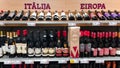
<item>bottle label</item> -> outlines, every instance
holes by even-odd
[[[9,45],[10,50],[10,54],[15,54],[15,45]]]
[[[35,48],[35,54],[37,55],[41,54],[41,48]]]
[[[66,48],[61,49],[63,50],[63,56],[68,56],[69,54],[69,50],[70,49]]]
[[[109,55],[109,48],[104,48],[104,55]]]
[[[24,54],[27,54],[27,44],[25,43],[26,44],[21,44],[22,51],[20,51]]]
[[[55,52],[55,48],[49,48],[49,54],[54,54]]]
[[[98,48],[99,52],[99,56],[103,56],[104,55],[104,51],[103,48]]]
[[[21,48],[22,43],[16,43],[17,54],[18,53],[22,53],[22,46]]]
[[[116,55],[116,48],[111,48],[110,51],[110,55]]]
[[[90,43],[86,45],[86,51],[89,52],[91,51],[91,44]]]
[[[84,52],[85,50],[85,45],[84,44],[80,44],[80,52]]]
[[[93,56],[97,56],[97,50],[99,49],[95,48],[91,50],[93,50]]]
[[[33,53],[34,55],[34,48],[28,48],[28,54],[32,55]]]
[[[4,45],[2,46],[3,54],[6,54],[7,50],[6,51],[6,46]]]
[[[57,48],[56,46],[56,56],[62,56],[62,48]]]
[[[3,52],[1,47],[0,49],[0,57],[4,56],[3,55]]]
[[[116,53],[118,55],[120,55],[120,48],[117,48]]]
[[[48,52],[48,48],[42,48],[42,50],[43,54],[47,54]]]

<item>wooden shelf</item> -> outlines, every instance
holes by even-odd
[[[98,21],[99,20],[93,21],[85,21],[81,20],[83,21],[0,21],[0,26],[120,26],[120,21],[118,20],[111,20],[107,21],[109,20],[101,21],[100,20]]]

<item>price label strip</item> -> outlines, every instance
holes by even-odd
[[[67,63],[67,60],[59,60],[58,63]]]
[[[21,64],[23,62],[19,61],[11,61],[12,64]]]
[[[36,23],[34,22],[35,23],[29,22],[28,21],[27,26],[36,26]]]
[[[49,61],[47,60],[42,60],[41,59],[40,64],[49,64]]]
[[[12,61],[6,61],[8,60],[4,61],[4,64],[12,64]]]
[[[81,59],[80,62],[81,63],[89,63],[89,60],[85,59]]]
[[[34,61],[32,60],[25,60],[25,64],[34,64]]]
[[[0,26],[4,26],[6,24],[4,22],[0,22]]]
[[[76,26],[76,23],[68,23],[68,26]]]
[[[97,58],[96,63],[104,63],[104,60],[100,59],[102,60],[99,59],[99,61]]]
[[[117,24],[117,22],[109,22],[109,26],[116,26]]]
[[[77,63],[79,63],[79,60],[77,59],[70,59],[70,63],[72,64]]]
[[[92,22],[92,26],[100,26],[100,22]]]

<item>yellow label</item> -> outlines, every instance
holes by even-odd
[[[70,59],[70,63],[74,63],[74,59]]]

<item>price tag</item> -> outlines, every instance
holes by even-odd
[[[28,21],[27,26],[36,26],[36,23],[29,22]]]
[[[82,63],[88,63],[90,62],[86,59],[84,59],[79,61]]]
[[[47,60],[42,60],[41,59],[40,64],[49,64],[49,61]]]
[[[4,61],[4,64],[12,64],[12,62],[10,61],[6,61],[8,60]]]
[[[79,63],[79,60],[77,59],[70,59],[70,63]]]
[[[110,27],[111,26],[113,26],[117,25],[117,22],[109,22]]]
[[[76,23],[68,23],[68,26],[76,26]]]
[[[3,26],[6,25],[2,22],[0,22],[0,26]]]
[[[104,63],[104,60],[99,60],[101,59],[97,60],[96,59],[96,63]]]
[[[25,64],[34,64],[34,61],[32,60],[25,60]]]
[[[21,64],[21,61],[11,61],[12,64]]]
[[[95,26],[100,26],[100,22],[92,22],[92,25]]]
[[[67,63],[67,61],[65,60],[59,60],[58,63]]]

